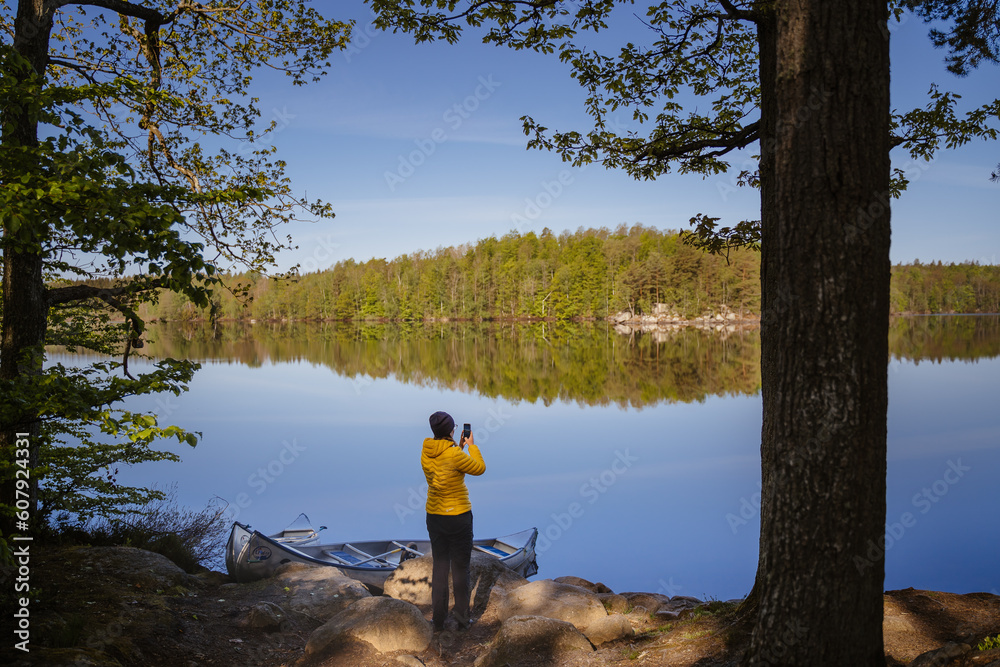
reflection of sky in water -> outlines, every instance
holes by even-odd
[[[168,399],[165,418],[205,434],[197,449],[174,447],[184,457],[181,465],[141,466],[120,475],[125,483],[142,484],[178,479],[180,502],[199,508],[215,495],[243,504],[238,518],[268,532],[279,530],[304,510],[331,540],[424,536],[419,448],[428,431],[427,415],[442,408],[459,423],[470,421],[487,463],[486,475],[468,479],[479,537],[501,535],[534,525],[542,531],[539,578],[572,574],[604,582],[617,591],[646,590],[724,599],[744,595],[752,585],[757,560],[760,396],[710,398],[701,403],[660,404],[643,410],[489,400],[456,391],[406,385],[394,380],[350,379],[302,362],[258,367],[206,363],[185,395]],[[908,511],[914,518],[887,552],[886,589],[910,586],[959,592],[1000,589],[996,470],[1000,467],[999,360],[972,363],[893,363],[890,368],[888,517],[890,525]],[[942,480],[950,460],[970,469],[932,503],[913,504],[914,495]]]
[[[887,550],[887,588],[912,587],[961,592],[1000,591],[1000,527],[995,519],[1000,511],[1000,487],[995,479],[1000,466],[1000,359],[983,359],[970,363],[907,363],[890,365],[889,456],[887,522],[893,543]]]

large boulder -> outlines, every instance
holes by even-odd
[[[705,602],[697,598],[689,596],[673,596],[669,600],[661,609],[677,610],[692,609],[705,605]]]
[[[621,614],[612,614],[589,624],[583,631],[590,642],[596,646],[613,641],[634,636],[634,630],[627,617]]]
[[[553,580],[558,583],[564,583],[577,586],[588,590],[597,594],[610,594],[614,592],[602,582],[594,583],[582,578],[574,576],[559,576]]]
[[[671,599],[669,596],[657,593],[635,592],[625,592],[620,594],[626,598],[632,611],[647,614],[655,614],[660,608],[669,603]]]
[[[271,580],[270,590],[276,595],[284,598],[281,604],[288,611],[300,614],[319,623],[325,622],[358,600],[371,597],[370,593],[360,582],[345,575],[335,567],[289,563],[278,568]]]
[[[687,596],[674,596],[667,602],[661,605],[657,611],[653,614],[657,620],[664,621],[668,621],[686,618],[692,615],[693,611],[705,604],[701,600]]]
[[[527,580],[488,554],[473,552],[470,564],[470,600],[473,613],[483,613],[489,604],[491,599],[505,592],[527,584]],[[386,580],[383,591],[385,595],[417,605],[431,606],[431,586],[433,563],[431,555],[427,555],[405,561]],[[449,579],[449,606],[454,605],[454,589]]]
[[[623,614],[628,613],[631,609],[628,599],[621,595],[613,593],[597,593],[598,597],[603,603],[609,614],[618,613]]]
[[[541,665],[554,667],[568,662],[578,666],[581,653],[588,654],[593,652],[593,647],[588,639],[569,622],[538,616],[514,616],[505,620],[487,650],[476,659],[474,667],[501,667],[527,665]]]
[[[238,622],[241,626],[266,632],[277,632],[288,626],[287,613],[279,605],[265,601],[260,601],[244,613]]]
[[[114,547],[81,547],[77,552],[88,563],[80,568],[82,576],[92,572],[113,576],[125,584],[136,589],[148,592],[169,591],[176,594],[180,589],[199,588],[203,585],[201,580],[187,573],[167,557],[150,551],[129,547],[112,546]]]
[[[920,655],[910,663],[910,667],[941,667],[949,664],[970,652],[973,648],[968,644],[954,642],[950,642],[940,648],[926,652]]]
[[[586,634],[589,627],[607,618],[607,612],[602,602],[596,594],[577,586],[546,579],[532,582],[510,591],[499,600],[496,612],[499,620],[504,621],[515,616],[541,616],[570,623]]]
[[[362,599],[350,605],[312,633],[305,648],[306,657],[318,653],[338,641],[360,640],[369,644],[380,653],[399,651],[419,654],[429,646],[432,636],[431,628],[418,608],[408,602],[381,596]]]

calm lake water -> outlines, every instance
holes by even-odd
[[[532,526],[539,528],[539,577],[573,575],[604,582],[617,592],[639,590],[726,600],[749,592],[757,565],[760,463],[759,339],[756,332],[620,333],[605,325],[255,325],[151,328],[150,354],[197,359],[204,364],[187,394],[138,400],[130,406],[156,411],[164,421],[204,433],[198,448],[175,447],[183,463],[143,465],[120,472],[123,483],[144,485],[176,483],[180,503],[199,509],[217,496],[229,501],[231,515],[268,533],[279,530],[304,511],[331,541],[421,537],[425,534],[420,449],[432,411],[447,410],[458,423],[470,422],[487,464],[486,475],[468,480],[478,538],[506,534]],[[910,587],[960,592],[1000,590],[1000,487],[995,478],[1000,465],[1000,317],[988,316],[894,319],[889,364],[887,563],[885,589]]]

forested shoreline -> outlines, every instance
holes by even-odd
[[[727,257],[708,254],[685,243],[680,232],[624,225],[614,229],[581,229],[556,235],[549,230],[481,239],[475,243],[412,253],[392,259],[345,260],[324,271],[300,275],[287,280],[274,280],[251,272],[223,277],[228,289],[216,289],[210,307],[199,308],[179,294],[162,292],[157,302],[140,304],[138,312],[146,320],[242,319],[316,321],[527,320],[603,320],[617,313],[651,314],[655,304],[665,304],[671,312],[690,319],[710,313],[733,312],[741,319],[754,319],[760,312],[759,253],[743,249],[732,250]],[[892,267],[891,314],[1000,313],[1000,267],[973,263],[950,264],[920,262]]]

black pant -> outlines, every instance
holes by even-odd
[[[447,615],[449,595],[448,575],[450,570],[454,587],[454,616],[460,625],[467,625],[469,621],[470,587],[469,580],[469,567],[473,542],[473,515],[470,511],[457,515],[447,515],[427,514],[426,522],[431,544],[433,559],[432,590],[432,606],[433,624],[436,629],[442,629]]]

